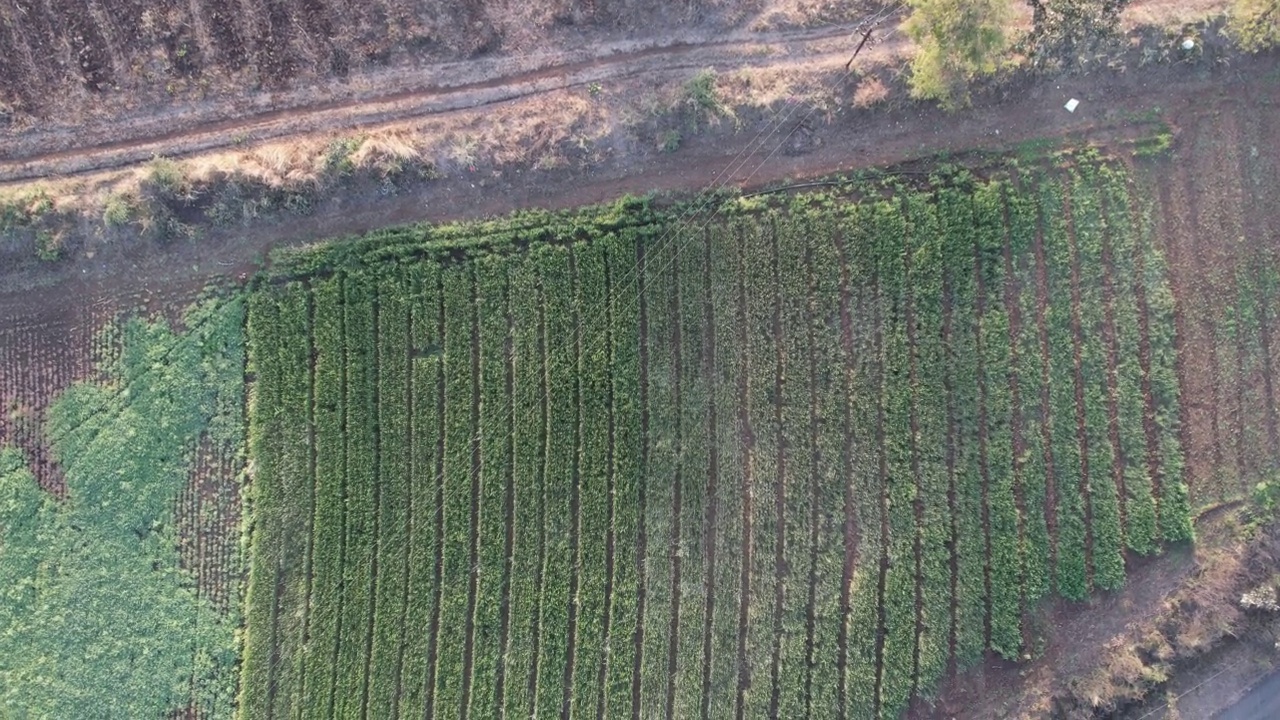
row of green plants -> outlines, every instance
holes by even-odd
[[[1031,651],[1036,608],[1053,593],[1075,600],[1123,585],[1125,550],[1145,554],[1191,535],[1181,470],[1167,272],[1122,171],[1087,159],[998,180],[939,175],[923,189],[887,182],[877,198],[848,203],[841,190],[742,208],[721,223],[670,228],[643,202],[589,215],[541,215],[499,223],[291,256],[260,280],[250,301],[256,510],[242,709],[257,716],[306,714],[627,715],[637,700],[643,714],[695,717],[731,709],[746,715],[877,717],[933,692],[947,668],[975,663],[987,649],[1014,660]]]

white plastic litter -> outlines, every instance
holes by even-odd
[[[1192,38],[1187,38],[1182,42],[1181,46],[1183,50],[1188,51],[1195,49],[1195,42]]]
[[[1064,105],[1065,109],[1069,112],[1075,112],[1075,111],[1079,104],[1079,100],[1072,98]]]

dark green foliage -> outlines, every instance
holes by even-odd
[[[358,243],[287,256],[253,294],[254,449],[260,480],[246,654],[245,712],[250,716],[304,715],[574,717],[767,717],[892,717],[915,695],[931,695],[949,666],[968,666],[988,651],[1020,659],[1031,613],[1054,591],[1072,600],[1124,582],[1123,549],[1154,553],[1161,540],[1190,537],[1176,423],[1170,300],[1162,261],[1126,194],[1124,173],[1087,159],[1070,169],[1046,168],[1040,176],[981,181],[961,172],[920,191],[890,181],[826,195],[798,195],[777,204],[723,204],[723,220],[703,226],[641,203],[418,231],[390,231]],[[1150,367],[1119,357],[1138,346],[1139,288],[1152,315]],[[1143,372],[1151,376],[1154,430],[1147,448]]]

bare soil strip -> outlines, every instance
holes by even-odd
[[[1269,289],[1259,299],[1259,339],[1262,356],[1261,365],[1268,448],[1267,456],[1274,462],[1280,455],[1280,420],[1277,416],[1277,398],[1274,380],[1275,359],[1271,323],[1276,316],[1276,292],[1265,279],[1269,269],[1273,268],[1277,261],[1275,254],[1275,232],[1265,218],[1258,217],[1256,213],[1244,213],[1246,236],[1251,242],[1250,270],[1258,287]],[[1272,182],[1258,185],[1247,162],[1241,162],[1242,184],[1247,188],[1251,183],[1257,189],[1244,197],[1244,201],[1256,206],[1271,201],[1271,194],[1276,187],[1275,174],[1277,169],[1272,162],[1264,172],[1271,173]],[[1252,147],[1274,147],[1275,123],[1263,118],[1249,123],[1248,142]]]
[[[1213,122],[1213,131],[1226,142],[1216,143],[1209,152],[1210,160],[1201,164],[1216,180],[1208,181],[1209,176],[1199,173],[1191,181],[1195,189],[1204,193],[1204,198],[1196,200],[1203,209],[1200,218],[1214,228],[1214,242],[1200,242],[1213,265],[1202,278],[1208,290],[1215,291],[1215,306],[1231,308],[1231,342],[1218,347],[1230,348],[1235,357],[1226,361],[1233,376],[1220,378],[1232,386],[1232,402],[1227,411],[1227,432],[1230,436],[1237,482],[1237,492],[1249,492],[1252,486],[1246,449],[1245,391],[1251,381],[1245,371],[1245,334],[1250,332],[1240,314],[1243,273],[1244,220],[1249,215],[1244,210],[1239,180],[1243,167],[1239,150],[1241,141],[1236,113],[1225,113]],[[1194,141],[1190,148],[1194,156],[1202,144]],[[1215,191],[1210,193],[1205,185],[1212,185]]]
[[[1246,333],[1252,328],[1246,329],[1238,317],[1232,332],[1235,350],[1234,385],[1234,409],[1232,416],[1234,447],[1236,459],[1235,465],[1242,490],[1247,490],[1251,486],[1249,481],[1253,474],[1249,470],[1246,458],[1245,441],[1246,432],[1245,409],[1245,390],[1250,381],[1245,368],[1245,359],[1247,352],[1245,341]]]
[[[1264,399],[1269,457],[1280,457],[1280,422],[1277,418],[1276,407],[1277,403],[1274,379],[1274,368],[1273,343],[1271,335],[1271,321],[1275,313],[1275,308],[1270,304],[1275,298],[1267,295],[1260,303],[1262,314],[1259,320],[1259,338],[1262,355],[1262,376],[1264,387]],[[1253,272],[1260,275],[1268,265],[1268,261],[1259,249],[1257,258],[1254,262]],[[1262,234],[1255,230],[1250,235],[1256,238]]]
[[[1203,308],[1190,316],[1198,318],[1198,331],[1203,342],[1198,343],[1200,351],[1206,351],[1209,375],[1203,381],[1211,384],[1212,401],[1209,409],[1211,438],[1212,468],[1225,468],[1225,455],[1222,437],[1223,433],[1220,410],[1225,407],[1223,400],[1222,371],[1218,354],[1218,330],[1215,319],[1219,313],[1211,310],[1214,300],[1206,276],[1212,269],[1205,255],[1204,243],[1193,242],[1191,236],[1179,234],[1171,238],[1174,244],[1189,243],[1191,247],[1186,262],[1192,273],[1189,284],[1194,296],[1187,296],[1193,306]],[[1184,176],[1173,181],[1185,206],[1187,214],[1187,226],[1181,229],[1189,233],[1197,233],[1200,228],[1200,214],[1199,199],[1190,178]],[[1224,490],[1220,484],[1216,489],[1221,496]]]

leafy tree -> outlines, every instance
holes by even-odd
[[[1280,43],[1280,0],[1236,0],[1233,6],[1228,27],[1231,35],[1246,51],[1255,52],[1267,49]]]
[[[952,109],[969,104],[968,85],[977,77],[994,73],[1007,46],[1004,30],[1009,21],[1010,9],[1008,0],[911,0],[913,11],[903,27],[919,48],[912,62],[911,89],[913,97],[938,100],[945,108]]]

